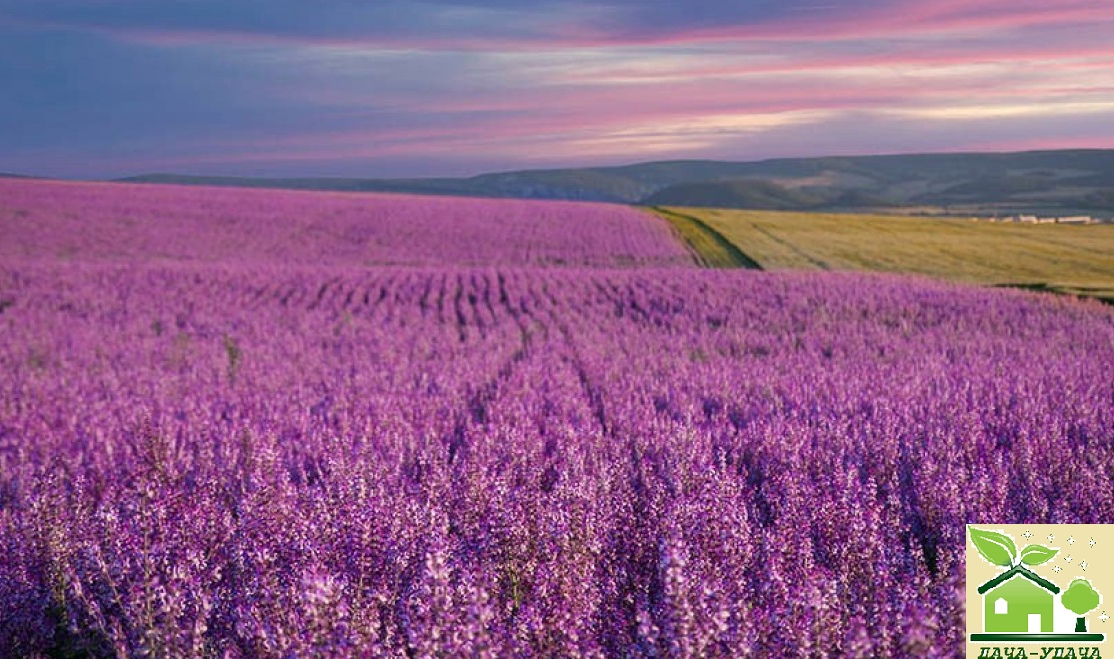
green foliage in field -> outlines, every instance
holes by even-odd
[[[697,218],[731,242],[764,269],[847,270],[913,273],[976,284],[1009,285],[1098,297],[1114,302],[1114,225],[1011,224],[963,219],[707,209],[672,209],[673,212]]]
[[[694,253],[699,263],[705,267],[714,268],[758,268],[758,265],[744,254],[731,242],[711,228],[699,218],[658,207],[649,209],[669,222]]]

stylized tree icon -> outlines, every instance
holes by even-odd
[[[1079,578],[1072,582],[1062,596],[1062,604],[1067,608],[1078,615],[1075,632],[1087,632],[1086,621],[1084,615],[1098,606],[1100,602],[1099,595],[1087,580]]]
[[[1021,564],[1032,566],[1043,564],[1055,556],[1058,551],[1038,544],[1030,544],[1018,552],[1015,544],[1009,536],[996,532],[976,529],[972,527],[969,530],[975,547],[980,554],[992,564],[1008,568]]]

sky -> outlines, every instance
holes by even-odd
[[[759,160],[770,157],[1114,147],[1114,1],[1097,0],[344,0],[0,0],[0,171],[74,178],[107,178],[150,172],[259,176],[458,176],[513,169],[620,164],[669,159]]]

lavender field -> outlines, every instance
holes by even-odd
[[[0,194],[0,518],[0,656],[53,657],[904,657],[957,656],[961,653],[964,525],[969,522],[1112,522],[1114,511],[1114,312],[1098,302],[959,286],[897,276],[700,270],[659,219],[613,207],[486,202],[324,195],[319,203],[351,205],[337,226],[379,237],[421,266],[365,266],[395,252],[356,251],[309,196],[252,192],[43,184]],[[466,237],[445,238],[466,211],[482,215]],[[291,238],[308,216],[321,228],[315,240]],[[236,214],[243,236],[213,217]],[[220,212],[202,204],[223,194]]]
[[[629,208],[615,205],[361,194],[36,181],[0,178],[0,260],[33,260],[143,262],[266,263],[344,266],[406,265],[680,265],[692,263],[687,253],[674,239],[667,226]]]

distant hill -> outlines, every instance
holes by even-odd
[[[664,161],[613,167],[537,170],[486,174],[469,178],[396,179],[304,178],[243,178],[153,174],[128,178],[123,181],[349,191],[371,191],[494,197],[585,200],[664,205],[791,210],[858,210],[903,209],[928,213],[1087,213],[1105,215],[1114,214],[1114,150],[1064,150],[1011,153],[930,154],[776,159],[752,162]]]
[[[491,197],[579,200],[636,203],[657,191],[675,184],[747,175],[751,163],[732,163],[709,161],[671,161],[612,167],[518,171],[486,174],[467,178],[390,179],[316,178],[256,178],[159,174],[146,174],[117,180],[123,182],[152,183],[370,192],[393,192]]]
[[[643,204],[661,206],[696,206],[728,208],[772,210],[795,210],[826,209],[836,207],[876,207],[893,205],[887,201],[861,190],[845,190],[833,187],[794,188],[763,179],[730,179],[728,180],[680,184],[660,190],[643,200]]]
[[[694,199],[700,200],[700,205],[716,207],[737,207],[755,209],[780,210],[788,210],[821,205],[823,198],[811,192],[792,189],[767,180],[746,178],[704,182],[684,183],[668,187],[649,196],[642,202],[653,205],[686,206]]]
[[[992,154],[942,154],[777,160],[755,163],[746,180],[726,176],[697,185],[680,184],[659,190],[648,198],[646,203],[750,209],[807,210],[870,210],[904,208],[927,212],[1000,213],[1075,213],[1110,214],[1114,207],[1114,150],[1079,150]]]

